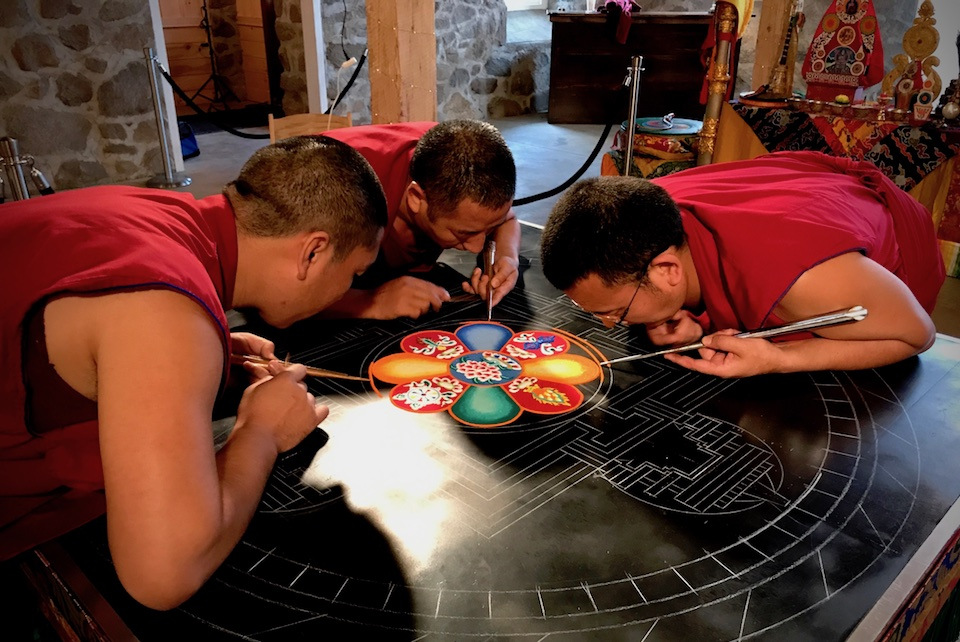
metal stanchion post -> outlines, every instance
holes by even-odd
[[[628,120],[628,127],[626,143],[626,150],[624,158],[624,165],[623,176],[629,176],[633,163],[634,147],[633,143],[635,134],[638,103],[640,88],[640,74],[643,70],[643,56],[633,56],[631,60],[631,65],[628,69],[628,74],[624,82],[630,89],[630,98]]]
[[[17,139],[9,137],[2,137],[0,140],[0,160],[2,160],[11,189],[12,196],[14,200],[22,200],[30,198],[29,191],[22,168],[22,164],[19,153],[19,148]]]
[[[146,47],[144,52],[148,67],[151,90],[161,150],[164,172],[147,181],[148,187],[172,188],[185,186],[191,184],[191,178],[173,171],[173,164],[170,157],[170,147],[167,136],[167,128],[160,96],[159,82],[157,76],[157,61],[152,48]]]
[[[48,195],[55,192],[43,174],[35,165],[35,160],[33,156],[19,153],[18,140],[10,137],[1,137],[0,142],[0,162],[4,165],[11,187],[13,200],[22,200],[31,198],[26,182],[23,168],[25,166],[29,168],[30,177],[40,195]],[[0,203],[4,201],[3,182],[0,178]]]

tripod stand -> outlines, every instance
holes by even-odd
[[[218,103],[225,110],[230,110],[226,99],[239,100],[230,88],[225,78],[220,75],[212,38],[212,32],[209,20],[207,5],[207,0],[203,0],[201,8],[202,14],[202,19],[199,26],[204,29],[206,37],[206,44],[201,46],[207,46],[211,69],[211,74],[191,97],[194,102],[198,96],[204,98],[210,102],[209,110],[213,111]],[[212,85],[212,97],[203,93],[208,85]]]

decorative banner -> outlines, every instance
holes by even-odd
[[[835,0],[827,9],[818,26],[805,58],[801,71],[807,83],[807,99],[833,101],[837,95],[846,95],[851,98],[858,87],[868,87],[882,81],[884,73],[884,65],[882,43],[872,0]]]

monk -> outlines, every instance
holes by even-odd
[[[486,299],[488,287],[493,290],[492,301],[495,306],[516,285],[519,275],[520,225],[512,209],[517,173],[511,152],[496,127],[481,121],[464,119],[441,122],[419,122],[351,127],[329,131],[322,134],[350,144],[370,162],[384,186],[390,216],[377,262],[344,298],[324,313],[328,316],[386,319],[401,317],[416,318],[431,310],[437,311],[450,297],[446,289],[419,277],[433,266],[444,249],[455,249],[481,254],[491,240],[497,245],[492,275],[486,275],[478,266],[463,284],[463,289]]]
[[[878,367],[905,359],[929,349],[936,335],[930,315],[946,275],[929,213],[872,165],[812,152],[781,152],[749,160],[697,167],[650,181],[624,177],[604,177],[578,182],[556,203],[543,232],[541,257],[545,276],[582,308],[597,315],[606,325],[643,325],[654,346],[684,345],[702,339],[705,345],[697,357],[682,354],[666,355],[666,359],[692,370],[722,377],[741,377],[765,373]],[[856,306],[868,308],[864,321],[821,329],[804,340],[772,341],[731,336],[744,330],[764,328]]]
[[[0,344],[5,364],[0,383],[0,562],[106,513],[109,549],[120,580],[132,597],[152,609],[174,608],[193,594],[231,552],[250,521],[278,454],[293,448],[329,414],[304,386],[305,368],[277,362],[272,341],[252,334],[230,332],[224,311],[236,307],[255,309],[268,324],[281,328],[313,315],[339,298],[375,259],[386,221],[386,207],[380,183],[367,162],[349,146],[329,139],[299,136],[258,150],[221,194],[200,199],[163,190],[120,186],[91,187],[0,205],[0,262],[8,278],[0,320]],[[215,400],[226,386],[232,354],[269,358],[266,366],[248,366],[252,381],[244,391],[229,438],[215,453],[211,422]]]

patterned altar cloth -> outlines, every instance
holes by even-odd
[[[826,115],[813,115],[805,112],[783,109],[770,109],[734,104],[733,108],[752,129],[768,152],[795,150],[810,150],[872,162],[902,189],[909,190],[916,186],[926,175],[960,152],[960,141],[951,141],[931,122],[915,128],[907,123],[884,121],[869,121]]]
[[[814,150],[837,156],[870,161],[905,191],[913,190],[925,177],[960,154],[960,136],[941,129],[929,122],[917,127],[904,122],[870,121],[826,114],[812,114],[793,110],[752,107],[733,102],[730,106],[750,128],[767,151]],[[954,161],[948,177],[949,187],[941,211],[933,212],[941,249],[948,275],[960,278],[960,162]]]
[[[699,140],[699,134],[685,135],[667,135],[644,133],[635,133],[634,137],[631,175],[651,179],[695,166]],[[621,130],[615,135],[611,150],[605,154],[601,162],[601,176],[623,175],[624,151],[626,147],[627,132]]]

